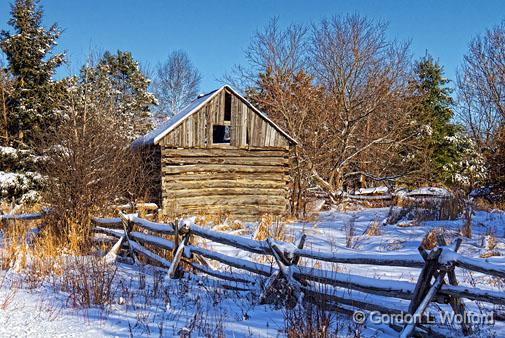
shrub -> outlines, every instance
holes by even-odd
[[[91,256],[75,257],[67,261],[62,278],[62,290],[69,293],[69,301],[73,307],[82,308],[88,308],[92,306],[104,306],[112,303],[114,296],[114,291],[113,282],[117,269],[116,265],[110,265],[100,258]]]

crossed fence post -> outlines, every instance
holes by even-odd
[[[456,239],[452,248],[447,247],[445,240],[442,236],[437,236],[437,242],[439,246],[435,248],[428,254],[424,248],[419,247],[419,251],[425,262],[425,264],[419,276],[409,308],[408,312],[412,315],[412,321],[406,324],[400,334],[401,338],[411,337],[417,325],[422,324],[417,322],[422,316],[431,301],[436,297],[438,292],[444,283],[444,279],[447,273],[449,279],[449,283],[453,285],[457,285],[456,276],[454,270],[454,263],[450,263],[445,265],[440,263],[440,258],[444,250],[451,249],[455,252],[459,249],[462,239],[460,238]],[[451,297],[449,303],[456,314],[461,314],[466,318],[465,308],[461,299],[455,297]],[[467,335],[471,333],[471,328],[465,320],[462,323],[463,334]],[[436,280],[431,284],[432,277]]]

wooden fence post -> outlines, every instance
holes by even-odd
[[[432,250],[430,254],[422,253],[422,257],[426,259],[426,263],[419,277],[412,300],[409,306],[409,313],[412,314],[412,322],[406,325],[399,336],[403,338],[411,336],[415,328],[417,319],[420,318],[429,304],[436,295],[444,283],[445,274],[449,274],[449,280],[457,284],[456,277],[454,270],[454,264],[452,263],[448,266],[440,266],[439,259],[447,243],[441,234],[437,238],[438,247]],[[464,306],[459,298],[451,297],[450,304],[456,314],[461,314],[466,317]],[[465,321],[462,324],[464,335],[472,331]],[[459,237],[454,244],[453,251],[457,252],[461,244],[461,240]],[[435,276],[435,282],[430,286],[432,276]],[[418,250],[424,251],[423,247]]]
[[[190,234],[189,232],[185,234],[184,233],[184,237],[178,247],[177,247],[168,271],[167,274],[170,279],[174,279],[176,277],[177,267],[179,266],[182,255],[183,255],[185,246],[188,244]]]
[[[133,228],[133,223],[129,217],[121,212],[119,212],[119,215],[122,221],[123,228],[125,233],[125,237],[127,241],[129,253],[133,260],[135,264],[139,264],[139,261],[135,254],[134,250],[130,244],[131,240],[129,235]]]
[[[268,237],[266,241],[271,249],[274,258],[279,268],[279,270],[270,277],[260,297],[260,304],[268,303],[268,296],[271,292],[277,281],[282,278],[284,279],[293,292],[294,297],[296,301],[295,306],[299,306],[303,307],[303,298],[302,284],[294,278],[291,267],[299,262],[299,255],[291,255],[287,254],[281,250],[271,237]],[[305,241],[305,234],[300,239],[296,246],[297,248],[302,249]]]
[[[455,313],[463,318],[463,322],[461,323],[463,334],[466,336],[472,334],[472,328],[468,320],[468,315],[466,312],[464,301],[459,297],[450,295],[449,298],[450,302],[449,303]],[[458,283],[456,276],[454,264],[451,264],[451,266],[447,268],[447,273],[449,284],[457,287]],[[462,238],[458,238],[453,242],[452,249],[455,253],[458,251],[462,242]],[[440,246],[447,246],[447,243],[442,235],[437,235],[437,241]]]
[[[176,222],[174,228],[175,232],[174,251],[172,261],[169,269],[167,274],[170,279],[176,278],[177,269],[179,265],[183,255],[185,246],[188,245],[191,234],[191,224],[189,224],[182,219],[178,221],[180,222]],[[179,233],[183,236],[182,242],[181,240],[179,244]]]
[[[111,264],[115,262],[116,262],[118,254],[118,253],[125,238],[125,236],[121,236],[111,249],[103,258],[104,262],[108,263],[106,264]]]
[[[419,306],[422,300],[425,296],[429,289],[431,284],[431,280],[437,270],[438,264],[438,259],[442,251],[438,247],[432,250],[429,254],[421,247],[419,247],[419,250],[424,260],[425,258],[425,264],[419,276],[415,287],[413,296],[408,309],[409,314],[414,314],[416,310]]]
[[[407,338],[411,336],[415,328],[417,319],[421,317],[427,307],[432,300],[440,289],[444,281],[445,271],[439,271],[435,281],[426,294],[415,311],[412,315],[412,321],[405,326],[400,335],[401,338]]]

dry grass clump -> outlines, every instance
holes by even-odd
[[[493,202],[488,200],[488,199],[480,197],[476,197],[472,202],[474,209],[482,211],[486,211],[490,212],[494,210],[505,210],[505,201],[501,201]]]
[[[30,228],[21,222],[13,221],[3,222],[1,230],[3,231],[3,239],[4,243],[1,257],[0,266],[3,270],[13,267],[17,259],[21,261],[17,264],[26,264],[27,247],[25,242]]]
[[[62,291],[69,293],[69,302],[73,307],[82,308],[88,308],[94,306],[103,306],[111,304],[114,297],[114,290],[113,283],[117,269],[116,265],[110,265],[100,258],[91,256],[86,256],[82,257],[73,257],[66,262],[66,267],[61,279],[62,286]]]
[[[346,337],[351,337],[356,338],[361,337],[361,325],[351,323],[347,324],[339,320],[339,308],[335,311],[328,311],[328,306],[335,309],[335,306],[329,304],[323,299],[314,299],[310,302],[304,303],[304,307],[296,307],[293,309],[284,311],[284,329],[288,338],[297,338],[301,337],[308,338],[321,338]]]
[[[463,209],[463,204],[461,203],[461,199],[456,196],[446,196],[442,197],[438,196],[422,197],[413,197],[409,196],[401,197],[395,197],[393,202],[395,206],[408,210],[414,213],[416,217],[423,217],[423,220],[453,220],[458,218]],[[419,212],[423,215],[418,215]]]
[[[195,223],[199,225],[216,224],[223,224],[228,223],[229,217],[230,217],[230,213],[228,211],[220,210],[216,212],[204,212],[202,211],[197,213],[196,216]]]
[[[434,228],[432,229],[426,234],[421,243],[421,247],[422,247],[426,250],[430,250],[434,248],[438,245],[437,238],[439,235],[446,236],[446,231],[444,228],[438,227],[439,228]]]
[[[497,256],[501,256],[501,253],[497,251],[487,251],[483,253],[480,256],[480,258],[487,258]]]
[[[286,226],[279,218],[269,214],[266,214],[261,217],[261,220],[258,225],[253,235],[253,239],[258,240],[265,240],[269,237],[275,240],[284,241],[288,241],[292,240],[291,236],[287,232]]]
[[[496,250],[495,250],[498,243],[496,238],[495,235],[494,231],[490,230],[489,230],[485,236],[483,237],[483,241],[482,245],[485,249],[486,251],[479,256],[482,258],[487,258],[495,256],[501,256],[500,252]]]
[[[461,235],[467,238],[471,239],[472,237],[472,226],[471,228],[472,223],[473,215],[471,208],[468,206],[466,206],[463,213],[464,221],[464,223],[460,230]]]
[[[381,223],[377,220],[372,220],[368,226],[365,232],[366,235],[369,236],[379,236],[380,234],[380,229]]]
[[[355,226],[356,217],[355,215],[351,215],[353,216],[345,222],[343,229],[345,232],[345,244],[347,248],[355,248],[358,243],[356,236],[356,224]]]
[[[244,226],[240,221],[236,220],[230,223],[228,221],[221,224],[219,224],[213,227],[213,230],[227,232],[235,231],[240,230],[244,228]]]
[[[89,256],[79,256],[84,251],[88,252],[90,248],[82,248],[86,240],[86,236],[77,224],[73,224],[62,233],[56,233],[49,227],[43,227],[35,222],[22,222],[10,221],[8,226],[4,226],[4,245],[1,264],[2,269],[12,269],[20,274],[23,284],[29,289],[39,288],[45,281],[60,291],[67,292],[71,305],[78,308],[109,305],[113,298],[113,282],[116,272],[116,266],[107,264],[101,257]],[[39,229],[38,235],[34,236],[34,229]]]

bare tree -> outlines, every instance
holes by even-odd
[[[408,45],[385,40],[385,25],[358,16],[334,17],[312,26],[310,37],[302,26],[293,25],[283,30],[279,29],[277,21],[273,20],[264,30],[257,33],[246,53],[246,57],[252,65],[249,74],[245,73],[246,83],[257,71],[255,84],[247,90],[249,97],[273,119],[299,141],[296,156],[304,183],[315,182],[334,197],[353,181],[391,181],[405,173],[409,150],[416,141],[416,124],[412,123],[415,98],[411,82],[410,61]]]
[[[505,20],[498,25],[488,30],[481,36],[476,37],[470,44],[468,53],[464,56],[463,66],[458,70],[457,81],[459,108],[458,115],[480,147],[492,147],[495,135],[503,124],[505,119]]]
[[[470,42],[468,53],[465,55],[462,67],[458,72],[457,83],[459,108],[458,113],[459,117],[464,124],[486,158],[491,186],[496,190],[494,195],[499,196],[503,199],[505,195],[505,148],[505,20],[487,31],[482,36],[478,36]]]
[[[407,143],[414,138],[415,134],[411,128],[412,91],[409,83],[411,79],[409,45],[388,41],[386,37],[386,24],[373,21],[357,15],[349,15],[325,20],[313,26],[309,52],[311,69],[316,79],[326,90],[327,98],[325,103],[327,135],[321,145],[320,159],[313,163],[314,177],[331,192],[344,188],[346,178],[356,175],[364,176],[370,178],[394,176],[400,173],[402,158],[398,154]],[[322,154],[332,154],[327,157]]]
[[[142,197],[142,193],[149,176],[143,172],[142,158],[130,150],[128,135],[121,128],[122,123],[115,113],[115,102],[102,93],[104,89],[99,82],[92,82],[86,75],[90,70],[84,69],[81,79],[70,78],[65,108],[64,121],[56,131],[46,134],[41,145],[47,159],[43,165],[43,173],[47,178],[43,199],[53,208],[51,214],[50,227],[59,237],[64,236],[77,235],[85,244],[90,240],[92,232],[90,225],[91,217],[107,211],[113,203],[129,202]]]
[[[155,78],[153,84],[154,91],[159,103],[158,112],[162,115],[171,116],[175,114],[181,109],[188,104],[197,96],[201,79],[201,75],[192,63],[188,55],[183,51],[178,50],[171,53],[168,58],[164,63],[158,65],[155,74]]]

